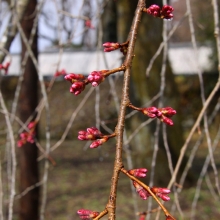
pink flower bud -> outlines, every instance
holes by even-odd
[[[63,69],[61,70],[56,72],[54,76],[57,77],[62,75],[66,75],[67,73],[65,69]]]
[[[147,117],[153,118],[157,117],[158,111],[159,110],[155,107],[150,107],[148,108],[142,108],[142,112],[143,114],[149,116]]]
[[[160,120],[164,123],[168,125],[173,126],[174,123],[173,122],[171,119],[163,115],[160,117]]]
[[[74,94],[74,95],[78,95],[79,94],[83,91],[85,87],[85,83],[84,82],[76,81],[78,82],[74,82],[71,86],[70,88],[70,92]]]
[[[164,19],[172,19],[173,17],[173,16],[172,12],[174,11],[173,7],[172,7],[168,5],[164,5],[161,10],[160,7],[157,5],[152,5],[147,9],[143,11],[146,12],[151,15],[155,17],[161,18]]]
[[[0,69],[4,70],[5,71],[5,75],[7,75],[9,66],[10,66],[10,62],[6,62],[5,64],[0,64]]]
[[[88,81],[92,84],[92,86],[96,87],[97,86],[103,81],[104,81],[105,78],[104,73],[108,70],[103,70],[105,71],[94,71],[90,73],[88,77]]]
[[[96,127],[90,127],[92,128],[87,128],[87,131],[88,133],[93,135],[99,138],[102,134]]]
[[[19,140],[18,139],[17,144],[18,147],[22,147],[26,142],[25,140]]]
[[[144,188],[135,181],[133,181],[133,184],[136,190],[140,197],[144,200],[146,200],[150,195]]]
[[[104,52],[110,52],[116,50],[120,48],[120,44],[119,43],[115,43],[107,42],[103,44],[104,50]]]
[[[68,74],[63,77],[66,79],[66,80],[71,82],[72,83],[73,83],[77,81],[85,79],[85,78],[82,74],[78,74],[70,73],[72,74]]]
[[[152,187],[151,190],[153,193],[159,197],[164,201],[169,201],[170,199],[168,195],[166,195],[170,193],[170,190],[166,188],[164,188]]]
[[[172,7],[168,5],[164,5],[162,8],[161,13],[161,18],[168,19],[172,19],[173,17],[172,11],[173,12],[174,11],[173,7]]]
[[[20,134],[20,138],[23,139],[27,139],[28,133],[26,132],[24,132]]]
[[[101,139],[99,139],[93,142],[90,146],[90,148],[97,148],[98,147],[107,141],[108,139],[109,138],[105,137]]]
[[[79,131],[78,134],[78,139],[81,140],[95,140],[101,138],[103,135],[97,128],[93,127],[89,128],[87,128],[87,131]]]
[[[35,128],[36,124],[36,121],[33,121],[29,123],[27,127],[30,129]]]
[[[146,177],[147,169],[145,168],[139,168],[137,169],[133,169],[128,171],[129,173],[130,174],[136,177],[138,177],[142,178]]]
[[[145,212],[141,213],[139,215],[139,220],[145,220],[147,215],[147,213]]]
[[[160,7],[159,6],[154,4],[155,5],[151,5],[147,10],[147,13],[155,17],[160,17]]]
[[[89,219],[97,217],[99,214],[99,212],[89,210],[83,209],[81,209],[77,211],[77,213],[81,219]]]
[[[168,117],[171,117],[176,114],[176,110],[172,109],[174,108],[169,107],[165,107],[160,109],[159,109],[162,113],[164,115]]]
[[[89,28],[94,29],[95,28],[92,24],[91,20],[86,20],[85,22],[85,26]]]

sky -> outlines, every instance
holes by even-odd
[[[71,43],[76,44],[80,44],[82,40],[81,34],[85,28],[84,23],[85,25],[85,20],[74,19],[68,16],[63,16],[63,14],[58,12],[61,8],[60,0],[45,0],[42,12],[39,18],[39,24],[38,28],[39,33],[38,44],[39,51],[44,51],[51,46],[52,42],[59,40],[64,45],[67,41],[68,37],[66,29],[68,30],[72,37]],[[64,11],[66,11],[72,15],[78,16],[83,14],[82,9],[82,5],[84,1],[72,0],[66,0],[66,4],[64,6]],[[10,13],[7,6],[5,2],[0,2],[0,37],[1,39],[3,32],[8,24]],[[96,10],[98,6],[99,0],[90,0],[92,7],[91,13],[92,19],[92,25],[96,24],[96,20],[97,14]],[[20,38],[18,34],[12,44],[10,50],[11,53],[18,53],[21,51]],[[93,38],[95,37],[95,31],[91,30]]]

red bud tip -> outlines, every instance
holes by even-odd
[[[77,211],[77,213],[81,219],[88,219],[89,220],[89,219],[97,217],[99,214],[99,212],[89,210],[83,209],[81,209]]]
[[[120,48],[120,44],[119,43],[107,42],[103,44],[104,50],[104,52],[110,52],[116,50]]]
[[[142,178],[146,177],[147,169],[145,168],[140,168],[136,169],[133,169],[128,171],[130,174],[136,177],[138,177]]]
[[[17,145],[18,147],[22,147],[25,143],[30,142],[28,143],[33,143],[35,142],[34,138],[35,138],[36,131],[35,130],[37,122],[35,121],[30,122],[27,126],[29,130],[29,131],[22,132],[20,135],[20,139],[18,140]]]
[[[153,193],[159,197],[164,201],[169,201],[170,199],[170,198],[167,194],[171,193],[170,192],[170,190],[166,188],[164,188],[152,187],[151,190]]]

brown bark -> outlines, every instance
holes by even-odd
[[[24,123],[30,115],[32,115],[37,105],[38,99],[38,90],[37,92],[38,84],[38,77],[37,72],[32,61],[29,56],[26,64],[24,72],[24,79],[22,83],[19,102],[19,110],[20,118]],[[37,159],[38,155],[38,151],[36,145],[34,144],[27,143],[19,149],[19,157],[20,179],[20,192],[24,191],[27,187],[31,186],[39,181],[39,175]],[[20,203],[19,220],[38,220],[39,193],[39,189],[40,188],[36,187],[20,199]],[[37,2],[36,0],[31,0],[29,3],[22,22],[22,28],[28,40],[30,37],[31,30],[33,26],[34,16],[33,17]],[[31,47],[36,58],[38,54],[37,45],[37,34],[34,38],[33,43]],[[22,59],[26,51],[26,47],[22,41]]]

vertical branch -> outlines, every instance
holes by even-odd
[[[220,39],[219,18],[219,8],[218,1],[216,0],[212,0],[213,9],[214,25],[214,35],[216,39],[217,54],[218,56],[218,69],[220,75]]]
[[[13,129],[10,120],[9,114],[4,101],[1,91],[0,92],[0,103],[4,113],[8,132],[10,139],[12,164],[11,170],[12,168],[11,175],[10,181],[11,179],[10,186],[10,193],[8,211],[8,220],[12,220],[13,216],[13,212],[14,198],[16,192],[15,191],[16,170],[17,161],[16,160],[15,146],[15,142],[14,138]]]
[[[139,24],[141,18],[142,10],[143,9],[145,5],[145,1],[143,0],[139,0],[132,26],[130,31],[129,38],[129,43],[127,55],[125,59],[124,66],[125,64],[126,68],[124,75],[124,81],[122,91],[121,105],[120,107],[119,118],[118,123],[116,127],[116,150],[115,161],[112,179],[110,194],[108,203],[106,207],[108,211],[109,215],[109,220],[115,220],[116,198],[117,189],[118,181],[120,170],[123,166],[122,161],[123,138],[124,128],[125,118],[126,108],[130,101],[129,100],[129,86],[130,80],[131,68],[134,52],[134,47]]]

